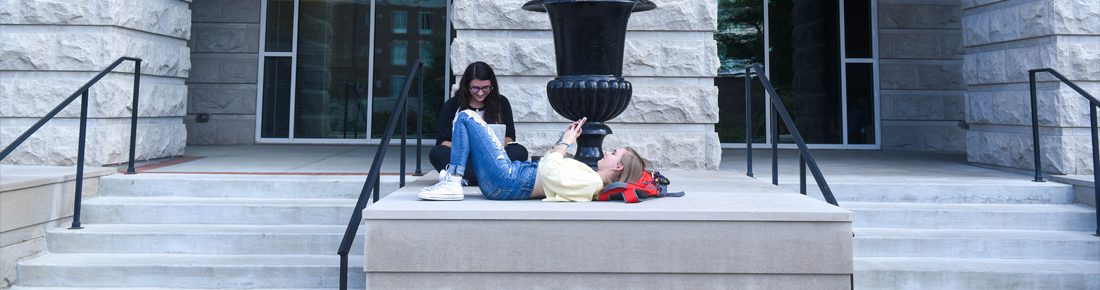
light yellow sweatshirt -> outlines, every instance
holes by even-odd
[[[562,154],[555,151],[541,158],[538,167],[538,172],[546,197],[543,201],[569,201],[584,202],[591,201],[594,195],[598,193],[603,187],[602,179],[596,172],[586,165],[573,159],[566,159]]]

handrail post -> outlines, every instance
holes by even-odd
[[[778,185],[778,117],[778,109],[774,106],[770,106],[773,108],[768,112],[772,112],[772,127],[771,131],[772,151],[772,181],[773,185]],[[768,98],[775,97],[773,96],[765,96]]]
[[[348,289],[348,283],[346,278],[348,274],[348,253],[340,253],[341,262],[340,269],[340,277],[342,277],[339,282],[339,289],[344,290]]]
[[[804,155],[799,151],[800,185],[800,193],[806,196],[807,192],[806,171],[806,161]]]
[[[127,172],[124,174],[136,174],[134,165],[135,157],[137,120],[138,116],[139,87],[141,70],[141,60],[135,60],[134,81],[132,107],[132,113],[129,158]]]
[[[1037,113],[1037,109],[1036,74],[1038,72],[1033,71],[1029,71],[1030,90],[1031,102],[1031,112],[1032,122],[1033,140],[1035,171],[1035,182],[1044,182],[1042,174],[1041,148],[1040,145],[1039,128]]]
[[[407,105],[403,106],[400,112],[401,116],[401,138],[400,147],[399,154],[400,152],[399,173],[399,189],[405,186],[406,161],[407,157],[406,153],[407,137],[407,126],[408,128],[407,119],[409,109]],[[407,96],[403,101],[407,103],[408,99]]]
[[[422,148],[423,130],[422,132],[423,109],[425,102],[423,91],[423,78],[424,69],[423,65],[420,65],[418,79],[419,79],[418,88],[418,99],[417,114],[417,137],[416,160],[416,168],[414,172],[414,176],[424,176],[421,166],[422,160]]]
[[[751,83],[750,67],[746,67],[744,80],[745,86],[745,106],[746,140],[747,162],[747,177],[753,177],[753,169],[752,160],[753,156],[752,147],[752,127],[751,108],[752,102],[751,98],[752,94],[751,89]]]
[[[1097,223],[1098,227],[1094,236],[1100,237],[1100,186],[1096,186],[1100,180],[1100,153],[1100,132],[1098,132],[1097,115],[1097,109],[1098,105],[1090,102],[1090,116],[1093,163],[1093,172],[1094,178],[1093,182],[1094,192],[1094,200],[1096,212]]]
[[[77,169],[75,183],[74,206],[73,221],[69,230],[82,229],[80,222],[80,212],[81,208],[84,159],[85,155],[84,153],[86,136],[87,117],[89,98],[89,89],[85,89],[81,94],[81,108],[80,123],[78,145]]]

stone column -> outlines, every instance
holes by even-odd
[[[880,73],[880,104],[883,150],[930,151],[962,152],[966,150],[965,97],[966,90],[962,76],[963,57],[965,50],[962,40],[962,9],[958,0],[878,0],[878,34]]]
[[[1024,169],[1034,169],[1028,76],[1027,69],[1053,68],[1094,95],[1100,94],[1100,2],[1090,0],[1048,0],[1014,1],[963,0],[963,28],[966,47],[964,74],[967,86],[967,122],[971,124],[967,139],[968,161],[976,163]],[[1038,107],[1043,170],[1059,174],[1092,174],[1088,103],[1075,92],[1046,73],[1038,76]]]
[[[258,60],[261,0],[195,0],[192,6],[193,36],[189,44],[194,69],[191,77],[187,80],[188,94],[187,116],[183,119],[187,126],[187,145],[250,145],[255,142],[257,100]],[[195,121],[198,114],[207,114],[210,121],[201,123]]]
[[[717,89],[712,82],[720,66],[713,34],[717,28],[717,2],[704,0],[658,2],[655,10],[631,15],[626,37],[623,76],[635,86],[631,104],[620,116],[608,122],[615,133],[605,138],[604,150],[627,146],[633,147],[650,162],[651,167],[661,169],[716,170],[720,162],[721,147],[713,126],[718,122]],[[549,19],[545,14],[521,10],[524,0],[454,0],[452,20],[457,36],[451,46],[451,63],[454,73],[460,77],[466,66],[475,61],[483,61],[492,66],[497,74],[501,92],[511,101],[517,129],[517,141],[528,147],[532,155],[543,155],[558,138],[558,134],[570,121],[560,116],[552,109],[546,96],[546,83],[555,77],[555,54]]]
[[[185,110],[186,87],[184,83],[190,69],[190,58],[186,43],[190,36],[191,23],[190,0],[98,0],[76,1],[44,0],[0,0],[0,129],[0,146],[6,146],[64,99],[119,57],[128,56],[142,59],[136,158],[140,160],[180,155],[184,152],[186,134],[182,120]],[[85,164],[91,166],[122,163],[128,160],[134,64],[127,61],[91,88]],[[7,164],[72,165],[76,163],[81,99],[76,100],[1,163]]]

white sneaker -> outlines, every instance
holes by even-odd
[[[463,179],[459,176],[454,176],[447,173],[442,173],[443,176],[438,183],[432,186],[423,188],[421,190],[418,194],[418,198],[425,200],[456,201],[461,200],[464,198],[462,187]]]

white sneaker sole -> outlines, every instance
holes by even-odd
[[[423,200],[446,201],[459,201],[464,199],[464,195],[432,195],[418,194],[418,198]]]

